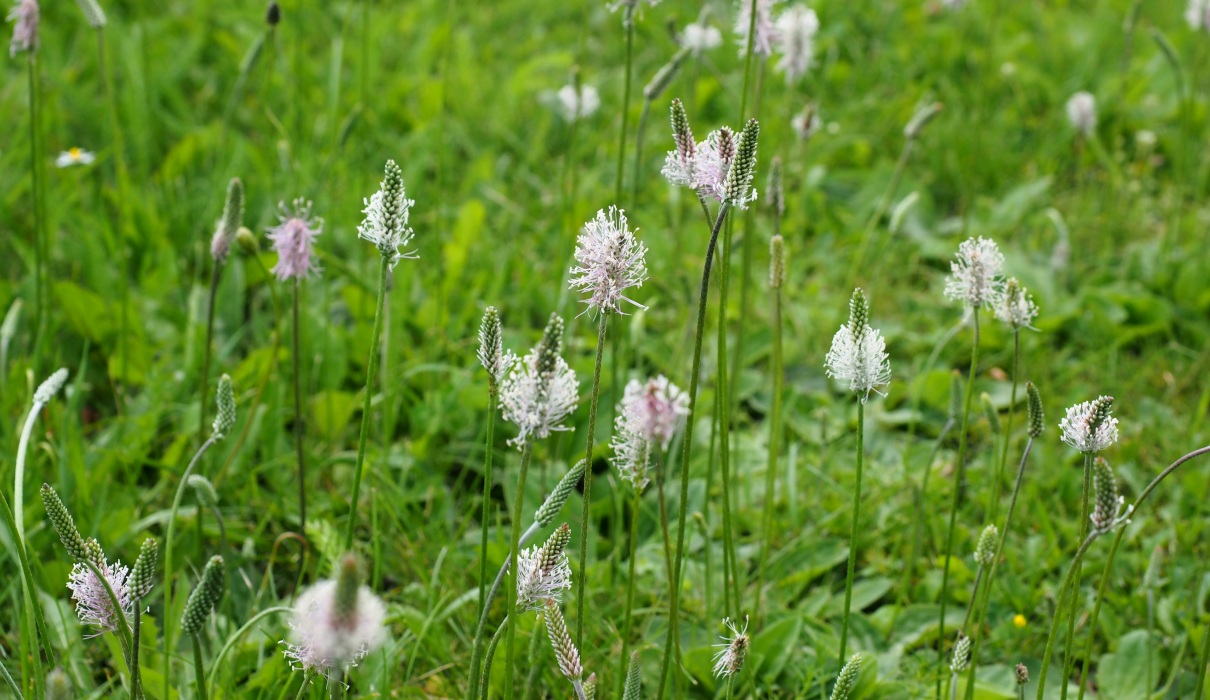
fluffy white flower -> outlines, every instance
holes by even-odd
[[[407,245],[413,237],[413,231],[408,225],[410,210],[415,201],[406,198],[401,171],[392,159],[386,165],[384,178],[378,191],[373,194],[369,200],[364,200],[365,206],[363,210],[365,218],[358,228],[359,238],[371,242],[388,261],[392,269],[400,259],[414,259],[418,256],[413,252],[401,253],[400,248]]]
[[[1083,453],[1095,453],[1105,450],[1118,440],[1118,420],[1111,415],[1113,398],[1108,396],[1102,396],[1090,401],[1084,402],[1068,408],[1065,416],[1059,424],[1064,442]]]
[[[1193,30],[1197,30],[1210,31],[1210,0],[1188,0],[1187,7],[1185,13],[1185,19]]]
[[[1010,279],[1003,289],[998,293],[993,301],[993,309],[997,319],[1007,324],[1013,329],[1032,328],[1031,322],[1037,315],[1038,311],[1031,294],[1014,279]]]
[[[812,65],[813,57],[814,40],[819,28],[819,20],[815,11],[801,4],[797,4],[780,13],[776,23],[776,28],[780,41],[782,56],[777,65],[786,76],[787,83],[793,83],[803,76]]]
[[[519,552],[517,566],[517,608],[538,611],[545,607],[547,600],[561,602],[562,592],[570,588],[572,575],[565,549],[570,539],[570,529],[565,522],[551,536],[544,545],[529,548]]]
[[[503,419],[518,425],[519,435],[507,442],[522,448],[528,439],[545,439],[551,432],[571,430],[561,423],[574,409],[578,400],[578,381],[574,372],[561,357],[556,357],[550,375],[544,377],[538,368],[539,350],[535,349],[513,365],[501,388],[500,402]]]
[[[834,336],[831,347],[825,358],[826,371],[827,375],[843,383],[847,382],[849,390],[861,395],[861,400],[866,402],[870,391],[885,395],[876,388],[888,384],[891,377],[889,357],[885,350],[885,342],[879,331],[866,326],[857,336],[848,325],[842,325]]]
[[[61,390],[67,379],[69,371],[65,368],[61,368],[52,374],[40,384],[34,393],[33,399],[33,403],[38,404],[46,404]]]
[[[753,21],[752,8],[753,0],[738,0],[739,9],[736,20],[735,30],[738,35],[739,52],[741,57],[746,56],[749,40],[749,29],[752,28],[752,54],[760,58],[767,58],[772,54],[774,46],[781,40],[778,28],[773,19],[773,8],[781,0],[755,0],[755,20]]]
[[[680,42],[682,47],[689,50],[692,54],[696,56],[720,46],[722,42],[721,32],[715,27],[707,24],[703,21],[687,25],[682,33]]]
[[[647,308],[624,295],[630,287],[641,287],[647,276],[645,261],[646,247],[636,240],[623,211],[612,205],[607,212],[599,210],[595,218],[587,222],[578,238],[575,259],[578,265],[570,269],[571,275],[579,275],[570,280],[570,287],[590,295],[583,301],[589,306],[586,311],[622,313],[621,303],[625,301],[639,308]]]
[[[77,147],[73,147],[66,151],[62,151],[56,158],[56,166],[60,168],[64,168],[76,165],[87,165],[92,164],[95,160],[95,154],[86,150]]]
[[[34,0],[19,0],[7,16],[8,21],[14,24],[13,34],[10,45],[10,57],[15,57],[18,52],[28,52],[37,48],[39,42],[38,31],[40,16],[38,3]]]
[[[721,649],[715,654],[713,671],[714,677],[724,677],[737,674],[741,669],[744,662],[749,645],[749,638],[747,634],[748,619],[746,615],[742,630],[729,618],[723,620],[723,624],[731,632],[730,636],[720,636],[724,643],[715,645]]]
[[[117,631],[119,614],[128,621],[133,617],[133,599],[129,590],[129,568],[119,562],[110,564],[102,560],[97,567],[112,589],[120,607],[116,610],[104,584],[90,568],[83,563],[74,564],[66,587],[72,591],[72,598],[76,603],[76,612],[81,622],[86,625],[92,625],[103,631]]]
[[[945,296],[951,299],[963,302],[973,308],[988,306],[995,300],[1002,289],[1003,284],[1001,277],[1004,264],[1004,258],[994,241],[980,237],[968,239],[960,244],[955,260],[951,264],[951,275],[947,279],[944,292]]]
[[[662,374],[643,383],[632,379],[626,386],[620,408],[620,417],[625,418],[629,427],[647,440],[660,445],[662,449],[667,449],[675,431],[679,426],[681,421],[689,412],[687,395]]]
[[[1083,135],[1087,136],[1094,132],[1097,122],[1096,103],[1093,95],[1085,91],[1081,91],[1072,95],[1066,103],[1066,111],[1069,122]]]
[[[568,121],[574,121],[592,116],[600,106],[600,98],[597,89],[591,85],[581,85],[578,95],[574,85],[567,85],[558,90],[556,97],[562,116]]]
[[[290,625],[291,629],[290,642],[283,642],[286,647],[284,654],[297,669],[327,674],[355,666],[386,639],[385,619],[386,611],[383,602],[366,586],[360,586],[353,615],[347,620],[337,613],[337,580],[331,579],[319,582],[302,593],[295,604]]]

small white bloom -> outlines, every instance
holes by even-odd
[[[722,35],[719,29],[700,20],[699,22],[687,25],[682,33],[680,42],[682,47],[689,50],[691,54],[698,56],[721,45],[722,41]]]
[[[354,616],[342,620],[336,609],[337,580],[330,579],[319,582],[302,593],[293,607],[290,642],[282,642],[286,647],[284,654],[298,669],[328,674],[355,666],[372,651],[386,641],[386,630],[384,626],[386,611],[383,602],[366,586],[359,587]]]
[[[1094,400],[1081,403],[1067,409],[1066,415],[1059,424],[1064,442],[1083,453],[1095,453],[1105,450],[1118,440],[1118,420],[1111,415],[1113,397],[1101,396]]]
[[[862,402],[866,401],[871,391],[886,396],[876,388],[888,384],[891,377],[889,357],[885,350],[885,342],[879,331],[866,326],[857,337],[848,325],[842,325],[834,336],[831,347],[825,358],[826,371],[827,375],[843,383],[847,381],[849,390],[861,395]]]
[[[565,549],[570,539],[570,528],[564,523],[544,545],[531,547],[519,553],[518,557],[517,598],[518,609],[537,611],[544,609],[547,600],[552,600],[557,603],[561,602],[562,592],[570,588],[572,575]]]
[[[792,84],[802,77],[812,65],[813,57],[814,40],[820,25],[816,12],[802,4],[796,4],[781,13],[776,22],[776,28],[780,40],[782,56],[778,63],[778,69],[785,73],[788,84]]]
[[[689,412],[687,395],[662,374],[643,383],[632,379],[626,386],[620,408],[620,417],[626,418],[628,425],[647,440],[660,445],[661,449],[667,449],[675,431]]]
[[[406,198],[401,171],[392,159],[386,165],[384,178],[378,191],[373,194],[369,200],[363,200],[365,204],[363,211],[365,218],[358,228],[358,237],[374,244],[392,269],[400,259],[414,259],[418,257],[414,252],[401,253],[400,248],[407,245],[413,238],[414,232],[408,225],[410,210],[415,201]]]
[[[1093,133],[1097,125],[1096,103],[1093,95],[1085,91],[1081,91],[1072,95],[1066,103],[1066,111],[1069,122],[1083,135],[1087,136]]]
[[[739,9],[734,29],[738,35],[739,53],[741,57],[747,56],[750,27],[753,31],[751,48],[753,55],[759,58],[767,58],[773,53],[773,48],[781,39],[778,28],[773,19],[773,8],[781,0],[755,0],[755,21],[752,14],[752,0],[738,0]]]
[[[95,154],[86,150],[76,147],[74,147],[66,151],[62,151],[56,159],[56,166],[60,168],[64,168],[76,165],[88,165],[93,163],[95,159]]]
[[[1210,31],[1210,0],[1188,0],[1187,7],[1185,13],[1185,19],[1193,30],[1197,30]]]
[[[591,85],[581,85],[578,95],[574,85],[566,85],[556,92],[556,96],[562,116],[569,122],[590,117],[596,112],[600,105],[600,98],[597,89]]]
[[[1038,313],[1038,309],[1033,300],[1032,295],[1013,278],[997,294],[992,304],[995,316],[999,320],[1009,325],[1012,329],[1028,328],[1033,329],[1031,323]]]
[[[99,628],[101,632],[118,630],[119,614],[128,621],[133,617],[133,599],[129,590],[129,568],[119,562],[111,564],[102,561],[98,568],[115,595],[120,609],[116,610],[104,584],[90,568],[83,563],[74,564],[66,587],[72,591],[72,599],[76,601],[76,611],[81,623]]]
[[[646,247],[636,240],[623,211],[612,205],[607,212],[599,210],[595,218],[586,222],[577,242],[575,258],[578,265],[570,269],[571,275],[579,275],[570,280],[571,288],[588,294],[586,311],[623,313],[621,303],[625,301],[641,309],[646,307],[624,295],[630,287],[641,287],[647,276],[645,261]]]
[[[507,442],[520,448],[530,439],[545,439],[551,432],[572,430],[561,423],[574,409],[578,400],[578,381],[575,374],[562,357],[556,357],[552,373],[544,378],[538,370],[539,352],[537,347],[523,358],[515,363],[502,384],[500,398],[503,419],[518,425],[519,435]]]
[[[1004,262],[1004,258],[994,241],[980,237],[969,239],[960,244],[955,260],[951,264],[951,274],[946,282],[944,294],[947,298],[963,302],[973,308],[983,307],[993,303],[1003,286],[1001,278]]]
[[[747,634],[748,619],[745,615],[745,621],[741,630],[730,618],[723,619],[723,624],[731,632],[730,636],[720,636],[724,643],[715,645],[721,649],[715,654],[713,671],[714,677],[723,677],[735,675],[740,671],[744,662],[749,645],[749,638]]]

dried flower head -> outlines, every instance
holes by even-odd
[[[1090,516],[1093,529],[1098,534],[1107,533],[1120,524],[1128,523],[1134,506],[1127,506],[1119,493],[1113,472],[1105,459],[1097,457],[1094,463],[1093,476],[1093,485],[1095,496],[1094,508]]]
[[[739,37],[740,57],[746,56],[749,45],[749,35],[751,31],[751,52],[755,57],[766,59],[772,54],[774,46],[781,40],[778,27],[773,18],[773,9],[781,0],[744,0],[738,0],[739,10],[736,17],[735,30]],[[751,14],[755,3],[755,17]]]
[[[231,243],[235,240],[238,231],[242,225],[245,199],[243,182],[238,178],[232,178],[229,182],[222,216],[219,221],[210,246],[212,258],[217,262],[224,262],[229,255]]]
[[[358,567],[355,558],[347,556],[342,559],[336,579],[323,580],[301,593],[292,612],[290,642],[281,642],[285,647],[284,655],[296,669],[330,675],[356,665],[367,655],[386,640],[385,622],[386,612],[383,602],[366,586],[360,584]]]
[[[1028,668],[1023,664],[1018,663],[1015,667],[1014,671],[1016,683],[1017,685],[1022,686],[1028,683],[1029,677]]]
[[[1087,91],[1081,91],[1072,95],[1066,103],[1066,112],[1069,121],[1081,135],[1086,137],[1092,134],[1095,130],[1097,122],[1096,103],[1094,96]]]
[[[572,575],[565,550],[571,536],[569,526],[564,522],[548,539],[544,544],[524,550],[518,555],[517,570],[517,608],[539,611],[545,606],[547,600],[561,602],[562,591],[570,588]]]
[[[647,308],[624,295],[630,287],[641,287],[648,275],[645,263],[646,247],[637,240],[629,228],[625,212],[612,205],[607,212],[599,210],[595,218],[586,223],[578,238],[575,254],[576,266],[571,268],[570,287],[589,295],[583,301],[589,307],[585,310],[600,313],[622,313],[622,301],[640,308]]]
[[[680,36],[680,45],[695,56],[699,56],[703,53],[718,47],[722,44],[722,35],[719,29],[706,23],[704,19],[699,19],[699,21],[686,26]]]
[[[563,615],[558,603],[548,598],[545,604],[544,618],[549,638],[561,671],[565,677],[574,682],[581,679],[583,671],[578,650],[575,646],[567,629]]]
[[[862,662],[862,657],[860,653],[855,653],[845,665],[838,676],[831,696],[831,700],[848,700],[858,678]]]
[[[400,259],[414,259],[418,257],[414,252],[401,253],[400,248],[407,245],[412,240],[414,232],[408,225],[411,208],[415,201],[406,198],[401,170],[394,160],[387,160],[384,170],[384,177],[378,191],[373,194],[369,200],[364,200],[365,206],[363,210],[365,218],[358,228],[358,237],[374,244],[392,270]]]
[[[957,641],[953,649],[953,653],[950,667],[952,672],[956,674],[961,673],[967,669],[969,665],[971,652],[971,639],[959,630]]]
[[[1118,420],[1112,416],[1113,396],[1101,396],[1096,399],[1078,404],[1067,409],[1066,415],[1059,424],[1064,442],[1083,453],[1090,454],[1102,451],[1114,444],[1118,438]]]
[[[776,66],[786,75],[787,84],[793,84],[804,75],[812,65],[813,57],[814,40],[820,25],[816,12],[802,4],[796,4],[781,13],[776,22],[776,32],[780,39],[780,48],[783,55]]]
[[[15,57],[18,52],[30,52],[37,49],[39,42],[38,31],[40,15],[38,3],[34,0],[19,0],[6,17],[8,21],[14,23],[13,34],[10,45],[10,57]]]
[[[999,296],[1002,286],[1001,275],[1004,263],[1004,258],[995,242],[989,239],[980,237],[966,240],[960,244],[955,260],[951,264],[951,275],[947,278],[944,292],[946,297],[962,302],[974,309],[990,305]]]
[[[517,425],[520,433],[508,443],[522,448],[529,439],[544,439],[552,432],[572,429],[560,424],[574,408],[578,400],[578,381],[574,372],[560,355],[563,331],[563,320],[553,313],[541,341],[523,358],[514,364],[501,386],[500,402],[503,418]]]
[[[502,344],[502,327],[498,310],[490,305],[485,311],[480,327],[478,357],[481,364],[488,373],[489,391],[493,396],[497,395],[498,389],[506,371],[514,365],[517,359],[511,351],[505,351]]]
[[[600,105],[600,97],[597,89],[591,85],[580,85],[578,92],[575,85],[568,84],[556,92],[556,99],[562,115],[569,122],[590,117],[597,111]]]
[[[748,619],[745,615],[745,621],[741,629],[729,618],[723,619],[723,624],[732,634],[719,637],[725,642],[714,646],[720,649],[714,656],[713,673],[715,677],[724,677],[738,674],[742,668],[749,646],[750,640],[747,633]]]
[[[885,350],[885,342],[878,331],[870,328],[868,324],[868,303],[863,291],[859,288],[854,291],[850,304],[850,322],[846,325],[842,325],[833,338],[831,348],[824,359],[827,376],[848,383],[848,388],[859,395],[862,402],[866,402],[871,391],[884,395],[876,389],[890,382],[891,373],[888,356]]]
[[[314,259],[313,247],[316,237],[322,234],[323,220],[312,215],[312,202],[298,197],[288,209],[284,203],[279,204],[279,225],[268,229],[268,235],[278,256],[278,261],[272,270],[278,280],[301,279],[320,269]]]
[[[81,623],[99,628],[101,632],[118,630],[119,620],[125,625],[131,618],[134,612],[133,601],[129,586],[129,568],[117,561],[110,565],[102,556],[100,564],[94,566],[100,577],[85,563],[76,563],[71,571],[67,587],[72,593],[72,598],[76,603],[76,611]],[[114,594],[112,599],[105,583]],[[114,607],[114,597],[118,605]]]
[[[1013,329],[1028,328],[1033,329],[1031,323],[1037,315],[1038,311],[1032,297],[1016,278],[1010,278],[1005,284],[1002,290],[993,301],[993,307],[996,318],[1008,325]]]
[[[976,546],[974,557],[975,562],[981,566],[987,566],[991,564],[995,557],[996,544],[998,535],[998,530],[995,524],[989,524],[982,532]]]

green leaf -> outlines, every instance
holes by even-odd
[[[1149,642],[1147,630],[1135,630],[1123,636],[1118,642],[1116,652],[1103,654],[1097,665],[1097,678],[1101,696],[1105,700],[1136,700],[1150,697],[1152,689],[1147,688],[1147,663],[1152,663],[1152,677],[1153,681],[1160,676],[1160,670],[1153,645]]]

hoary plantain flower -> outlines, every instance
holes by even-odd
[[[1069,121],[1081,135],[1087,137],[1093,133],[1097,125],[1096,102],[1094,97],[1090,92],[1081,91],[1072,95],[1066,103],[1066,112]]]
[[[1059,424],[1063,442],[1086,454],[1093,454],[1105,450],[1118,440],[1118,420],[1112,416],[1113,397],[1101,396],[1096,399],[1078,404],[1068,408],[1065,416]]]
[[[722,636],[723,644],[714,645],[720,649],[714,656],[713,673],[715,677],[724,677],[738,674],[742,668],[749,646],[750,639],[747,633],[748,620],[746,616],[743,627],[739,628],[736,623],[728,618],[723,620],[723,624],[731,632],[730,636]]]
[[[562,425],[562,421],[574,409],[578,399],[578,381],[574,372],[560,355],[562,344],[563,320],[553,313],[542,340],[523,358],[515,363],[501,385],[500,401],[503,418],[517,425],[520,433],[508,443],[522,448],[529,439],[543,439],[552,432],[572,429]]]
[[[569,526],[564,522],[543,545],[529,548],[520,552],[517,565],[517,608],[539,611],[544,608],[547,600],[561,601],[562,591],[570,588],[572,575],[565,549],[571,538]]]
[[[868,324],[868,304],[864,292],[859,288],[854,291],[850,304],[850,319],[848,324],[842,325],[834,336],[831,348],[825,358],[826,372],[828,376],[848,384],[849,390],[855,392],[863,403],[868,400],[870,391],[881,394],[876,388],[890,382],[891,373],[888,356],[885,350],[885,342],[879,331],[870,328]]]
[[[36,50],[39,42],[38,33],[40,15],[38,3],[34,0],[19,0],[7,16],[7,20],[14,24],[13,33],[10,45],[10,57],[15,57],[17,53]]]
[[[648,276],[645,264],[646,247],[636,239],[629,227],[625,212],[612,205],[607,212],[599,210],[595,218],[586,222],[578,239],[575,254],[576,266],[569,271],[574,276],[569,283],[571,287],[589,295],[584,301],[590,311],[597,313],[623,313],[621,303],[625,301],[641,309],[647,308],[625,295],[627,289],[641,286]]]
[[[781,58],[776,66],[785,74],[787,84],[792,84],[804,76],[812,64],[813,58],[814,40],[820,25],[816,12],[802,4],[796,4],[781,13],[776,21],[776,28],[780,41]]]
[[[993,304],[1000,294],[1003,288],[1001,277],[1004,264],[1004,257],[993,240],[980,237],[966,240],[960,244],[955,260],[951,262],[951,275],[947,278],[944,293],[947,298],[962,302],[972,308],[981,308]]]
[[[1005,323],[1015,330],[1023,328],[1033,328],[1031,324],[1039,311],[1027,289],[1022,286],[1016,278],[1010,278],[992,302],[996,318]]]
[[[565,120],[571,122],[592,116],[600,106],[600,98],[597,89],[591,85],[580,85],[578,92],[575,85],[566,85],[556,92],[556,97],[561,113]]]
[[[401,170],[394,160],[388,160],[385,166],[384,178],[378,191],[373,194],[369,200],[364,200],[365,206],[363,210],[365,218],[358,228],[358,237],[374,244],[392,269],[400,259],[414,259],[418,256],[413,252],[401,253],[400,248],[407,245],[413,237],[414,231],[408,226],[410,210],[415,201],[406,198]]]
[[[278,262],[272,269],[278,280],[302,279],[319,270],[314,258],[313,249],[314,239],[322,233],[323,220],[312,215],[312,202],[299,198],[293,201],[292,206],[288,209],[284,203],[280,204],[279,225],[268,229],[268,237],[273,243],[274,248],[278,255]]]
[[[337,578],[322,581],[302,592],[293,608],[290,642],[282,642],[286,648],[283,653],[295,668],[309,672],[318,672],[330,677],[358,664],[366,656],[386,640],[385,605],[367,586],[361,585],[356,558],[347,553],[340,562]]]
[[[680,38],[680,45],[695,56],[699,56],[703,53],[718,47],[722,42],[722,34],[717,28],[706,23],[704,19],[700,19],[698,22],[687,25],[682,32]]]
[[[781,39],[778,27],[773,18],[774,6],[781,0],[738,0],[739,8],[734,29],[739,36],[740,57],[746,56],[749,44],[749,32],[752,31],[751,44],[752,54],[757,57],[767,59],[772,53],[774,47]],[[755,4],[755,19],[752,13]]]

